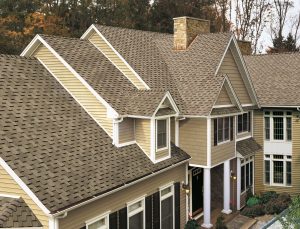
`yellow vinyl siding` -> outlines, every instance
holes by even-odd
[[[228,105],[232,104],[232,103],[228,94],[225,87],[223,86],[221,90],[218,98],[215,104],[216,105]]]
[[[44,229],[47,229],[49,225],[49,220],[45,213],[38,207],[35,203],[15,181],[0,165],[0,192],[1,194],[14,195],[22,197],[26,203],[28,205],[39,220],[43,226]]]
[[[137,77],[134,73],[125,63],[109,46],[97,33],[94,33],[89,39],[90,42],[103,52],[103,53],[129,80],[139,89],[147,89],[144,85],[141,80],[137,78]]]
[[[191,164],[202,165],[206,166],[207,164],[207,120],[203,118],[193,118],[189,119],[186,119],[179,122],[179,144],[180,148],[187,152],[192,158],[190,161]]]
[[[169,155],[169,149],[164,149],[166,150],[157,151],[155,155],[155,160],[157,160],[168,157]]]
[[[74,74],[65,67],[62,62],[55,57],[48,48],[43,45],[39,45],[41,46],[35,51],[34,56],[40,59],[41,62],[46,65],[49,70],[53,73],[65,88],[67,88],[72,95],[89,113],[101,126],[112,138],[113,127],[112,120],[113,119],[107,118],[107,110],[105,106],[95,97],[89,89],[78,80]]]
[[[266,191],[275,191],[279,193],[286,192],[293,196],[299,195],[300,189],[300,121],[297,117],[298,113],[293,111],[292,126],[292,187],[270,186],[264,184],[264,156],[263,149],[255,154],[255,182],[254,180],[255,186],[255,192],[258,193]],[[255,111],[254,116],[254,137],[258,143],[263,146],[264,136],[264,116],[262,111]]]
[[[134,123],[134,119],[132,118],[124,118],[122,122],[119,123],[119,143],[124,143],[128,142],[136,140],[135,139]]]
[[[219,70],[219,73],[223,73],[228,75],[230,81],[233,86],[234,90],[237,95],[238,98],[242,104],[252,104],[252,102],[242,77],[239,71],[238,67],[230,50],[228,50],[223,61]]]
[[[151,147],[151,125],[151,120],[149,119],[136,119],[135,122],[135,135],[136,141],[137,143],[146,154],[150,157]]]
[[[214,124],[213,119],[211,125],[212,125],[211,130],[211,144],[212,142],[211,151],[211,165],[213,166],[223,162],[234,157],[235,157],[235,136],[234,139],[231,141],[229,141],[225,143],[221,143],[218,145],[214,146]],[[233,123],[233,127],[235,131],[235,123]]]
[[[159,191],[159,187],[163,186],[171,182],[180,182],[185,181],[186,168],[184,164],[171,169],[146,180],[140,182],[132,186],[100,199],[89,204],[68,212],[67,217],[59,220],[59,228],[65,229],[69,229],[80,228],[85,226],[85,221],[89,220],[102,214],[108,211],[112,213],[125,207],[127,203],[136,199],[144,195],[148,196],[154,193]],[[184,191],[180,188],[180,211],[181,223],[180,228],[184,228],[184,225],[186,221],[186,204],[185,200],[186,196]]]

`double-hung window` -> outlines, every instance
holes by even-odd
[[[169,186],[160,190],[160,210],[161,218],[160,223],[161,221],[161,227],[159,228],[168,229],[173,229],[174,227],[174,186],[172,185],[170,186]]]
[[[89,229],[108,229],[109,227],[108,218],[108,214],[104,215],[103,215],[90,220],[86,222],[86,228]]]
[[[253,157],[247,157],[249,158],[242,159],[241,162],[241,192],[243,192],[245,191],[253,185]]]
[[[156,120],[156,146],[157,150],[159,150],[164,149],[168,147],[168,120],[166,119],[159,119],[161,120]]]
[[[233,117],[221,117],[223,118],[218,118],[214,119],[214,145],[232,140],[233,136]]]
[[[239,133],[250,132],[251,130],[251,112],[248,112],[237,116],[237,132]]]
[[[265,136],[265,140],[276,141],[291,141],[292,139],[292,113],[287,111],[265,111],[264,114],[264,120]]]
[[[292,156],[288,155],[281,155],[273,154],[275,155],[267,154],[264,157],[264,178],[265,184],[274,185],[278,185],[291,186],[292,182]]]
[[[133,203],[128,204],[127,208],[128,218],[128,229],[144,229],[145,227],[145,203],[144,198],[141,200],[139,200]]]

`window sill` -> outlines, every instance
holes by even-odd
[[[272,183],[274,184],[268,184],[264,183],[265,186],[272,187],[279,187],[288,188],[292,188],[293,186],[292,185],[278,184]]]
[[[227,141],[219,142],[218,142],[216,146],[222,145],[228,143],[232,141],[229,140],[225,140]]]
[[[162,148],[156,149],[156,152],[160,152],[163,151],[168,150],[168,147],[166,147]]]
[[[237,136],[247,134],[251,134],[251,132],[249,131],[244,131],[242,132],[237,132]]]

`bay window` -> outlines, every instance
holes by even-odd
[[[233,117],[221,117],[223,118],[218,118],[214,119],[214,145],[216,145],[220,143],[225,142],[232,140],[233,140]]]
[[[164,188],[160,190],[160,202],[161,202],[160,207],[161,221],[160,219],[161,224],[161,228],[168,229],[173,229],[174,227],[174,187],[172,184],[171,186]]]
[[[247,190],[248,188],[252,187],[253,183],[253,158],[252,156],[241,160],[241,192],[243,192]]]
[[[264,170],[265,176],[264,174],[265,180],[265,184],[274,185],[279,185],[290,186],[292,183],[292,165],[291,167],[292,160],[292,156],[288,155],[281,155],[273,154],[275,155],[266,154],[264,160]]]
[[[237,131],[238,133],[249,132],[251,131],[251,112],[248,112],[237,116]]]
[[[287,111],[264,111],[264,116],[265,140],[278,141],[291,141],[292,139],[292,113]]]
[[[130,204],[129,203],[127,207],[128,217],[128,228],[131,229],[144,229],[145,227],[145,214],[144,205],[145,207],[144,199],[143,199]]]

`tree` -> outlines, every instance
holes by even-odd
[[[297,42],[292,34],[293,33],[289,33],[287,37],[285,39],[284,37],[281,39],[277,38],[273,39],[273,47],[270,47],[269,50],[266,51],[269,53],[274,53],[291,52],[297,52],[299,51],[299,47],[297,47]]]
[[[287,214],[279,218],[280,223],[283,225],[283,228],[297,228],[297,225],[300,225],[300,197],[298,196],[293,198],[292,197],[292,202],[287,211]]]

